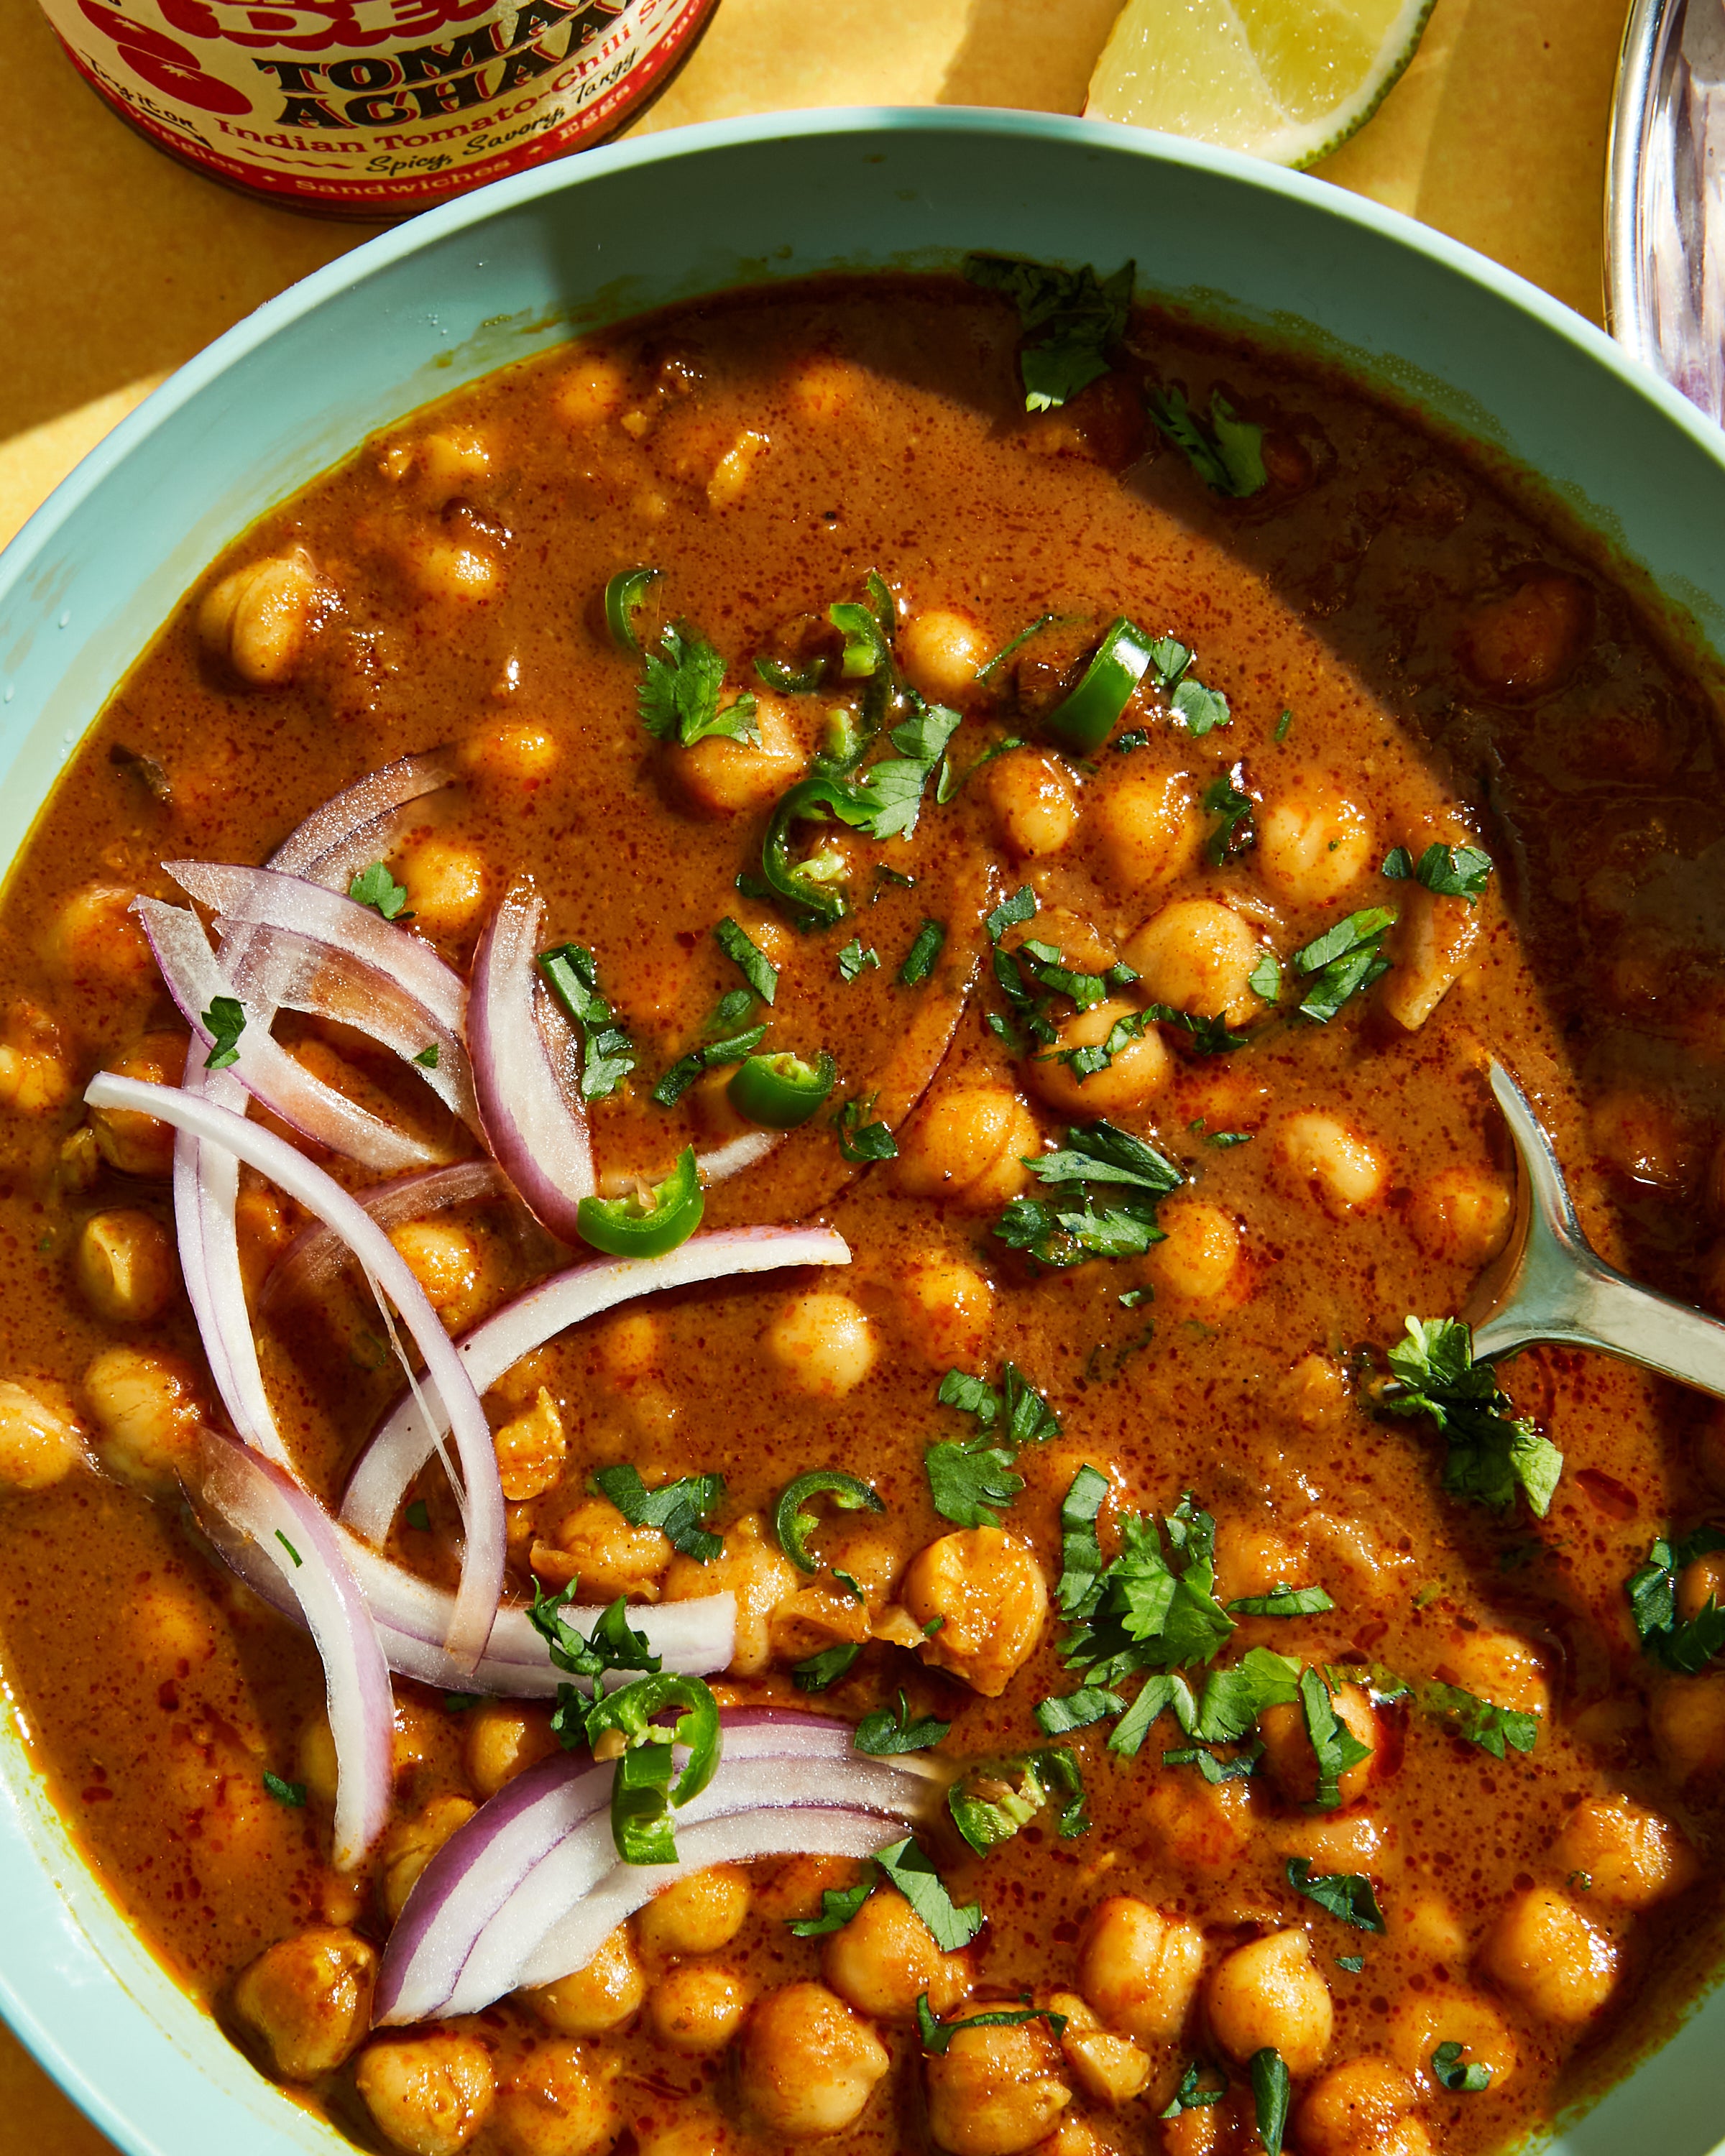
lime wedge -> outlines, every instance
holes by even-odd
[[[1368,119],[1415,51],[1435,0],[1127,0],[1091,78],[1086,116],[1122,121],[1238,150],[1283,165],[1305,167],[1333,151]]]

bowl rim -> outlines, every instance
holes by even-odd
[[[844,105],[791,110],[693,124],[583,151],[459,195],[351,249],[250,312],[177,369],[82,458],[0,552],[0,602],[18,588],[54,536],[143,442],[259,347],[378,270],[523,207],[639,167],[699,159],[711,151],[800,139],[876,135],[1027,138],[1060,142],[1230,180],[1299,203],[1402,248],[1482,289],[1574,347],[1675,425],[1707,459],[1725,471],[1725,432],[1596,325],[1513,270],[1420,220],[1312,174],[1289,170],[1224,148],[1121,124],[1004,107]],[[131,2156],[164,2156],[172,2145],[138,2122],[113,2066],[100,2075],[66,2046],[0,1956],[0,2015],[59,2087],[106,2136]],[[83,1878],[131,1929],[126,1913],[86,1865]],[[148,2019],[149,2008],[131,1999],[126,1976],[101,1964],[129,2006]],[[57,1878],[50,1887],[70,1922],[66,1889]],[[144,1962],[157,1966],[141,1933],[136,1933]],[[84,1951],[102,1961],[100,1949],[86,1939]],[[0,1806],[12,1795],[0,1776]]]

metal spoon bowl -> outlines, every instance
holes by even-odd
[[[1602,1260],[1584,1236],[1551,1141],[1513,1076],[1494,1060],[1489,1065],[1490,1083],[1516,1145],[1517,1167],[1515,1215],[1508,1243],[1480,1279],[1461,1315],[1472,1329],[1474,1353],[1481,1361],[1501,1359],[1534,1344],[1546,1343],[1600,1350],[1719,1397],[1725,1397],[1725,1323],[1630,1279]]]

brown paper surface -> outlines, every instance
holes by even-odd
[[[0,0],[0,42],[14,59],[3,100],[8,143],[8,202],[0,235],[0,543],[9,537],[62,476],[163,377],[265,299],[367,236],[367,228],[316,221],[249,201],[173,164],[114,118],[66,64],[33,0]],[[1610,95],[1626,0],[1439,0],[1420,53],[1372,122],[1320,169],[1323,177],[1412,214],[1482,249],[1595,320],[1600,316],[1602,201]],[[849,103],[978,104],[1077,112],[1117,0],[723,0],[706,37],[639,131],[755,112]],[[0,2026],[0,2156],[103,2156],[110,2149]]]

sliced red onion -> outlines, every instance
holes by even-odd
[[[716,1183],[757,1164],[774,1150],[786,1135],[779,1132],[760,1130],[742,1133],[723,1145],[697,1157],[697,1166],[703,1184]]]
[[[548,1984],[586,1967],[615,1929],[665,1888],[713,1866],[779,1856],[811,1855],[864,1861],[903,1838],[908,1820],[836,1804],[754,1810],[677,1830],[680,1863],[671,1867],[617,1866],[594,1890],[547,1931],[514,1972],[513,1990]]]
[[[451,1621],[454,1598],[446,1590],[417,1578],[332,1522],[345,1560],[367,1602],[391,1670],[434,1688],[519,1698],[552,1698],[564,1684],[590,1692],[590,1681],[572,1677],[551,1663],[546,1640],[521,1604],[501,1605],[486,1651],[471,1671],[457,1665],[441,1645]],[[627,1619],[670,1672],[706,1676],[727,1667],[735,1653],[736,1597],[727,1591],[675,1603],[629,1607]],[[273,1572],[249,1545],[234,1540],[220,1522],[194,1507],[211,1546],[246,1584],[283,1616],[295,1620],[298,1610]],[[603,1607],[569,1605],[563,1612],[571,1624],[589,1635]]]
[[[200,1447],[200,1502],[274,1574],[277,1592],[290,1599],[311,1635],[324,1666],[329,1717],[337,1761],[333,1858],[337,1871],[352,1871],[362,1861],[387,1825],[392,1802],[394,1713],[388,1668],[363,1596],[345,1559],[338,1532],[316,1501],[275,1466],[222,1434],[206,1429]]]
[[[696,1235],[672,1252],[655,1259],[596,1260],[551,1276],[509,1303],[460,1341],[458,1353],[476,1391],[483,1393],[525,1355],[571,1326],[648,1293],[798,1265],[849,1264],[850,1253],[842,1237],[828,1229],[801,1228],[751,1228]],[[341,1517],[372,1543],[383,1541],[408,1486],[430,1455],[441,1430],[428,1427],[412,1395],[401,1401],[354,1469],[341,1507]]]
[[[270,857],[268,866],[282,873],[301,876],[345,891],[353,875],[379,857],[379,825],[409,803],[450,783],[453,775],[437,751],[408,756],[369,773],[312,812]]]
[[[583,1753],[542,1761],[512,1782],[445,1843],[414,1887],[384,1956],[374,2015],[379,2023],[403,2023],[435,2014],[474,2012],[519,1985],[522,1964],[546,1936],[619,1869],[608,1813],[613,1769],[590,1765]],[[740,1717],[726,1710],[722,1763],[709,1787],[677,1815],[680,1851],[700,1823],[763,1810],[842,1810],[894,1823],[875,1846],[885,1846],[927,1803],[932,1784],[917,1771],[856,1757],[850,1724],[805,1715]],[[640,1902],[669,1881],[664,1867],[644,1867]]]
[[[254,1099],[314,1142],[383,1172],[434,1163],[434,1150],[376,1116],[305,1070],[270,1034],[273,1013],[235,994],[235,985],[211,951],[203,927],[195,914],[141,896],[134,901],[167,987],[197,1039],[214,1045],[203,1015],[219,996],[241,1002],[246,1021],[230,1070]]]
[[[367,1272],[393,1301],[424,1358],[429,1387],[437,1397],[439,1419],[453,1430],[460,1466],[465,1543],[462,1576],[444,1647],[464,1667],[472,1669],[484,1650],[500,1601],[506,1559],[504,1504],[490,1434],[480,1402],[457,1353],[419,1285],[388,1236],[350,1196],[288,1142],[234,1113],[188,1091],[101,1072],[90,1082],[85,1096],[90,1106],[128,1109],[159,1118],[228,1150],[270,1178],[341,1235]]]
[[[470,1160],[418,1172],[356,1192],[356,1201],[385,1232],[405,1223],[422,1219],[444,1209],[508,1193],[510,1187],[501,1170],[490,1160]],[[325,1286],[348,1260],[349,1254],[339,1237],[319,1223],[305,1228],[270,1270],[259,1299],[259,1310]]]
[[[483,1127],[492,1150],[531,1210],[553,1234],[567,1243],[578,1243],[577,1213],[580,1200],[594,1195],[596,1184],[587,1117],[573,1080],[573,1031],[539,980],[535,962],[542,932],[543,905],[528,880],[516,881],[495,912],[476,950],[468,1002],[467,1035]]]

